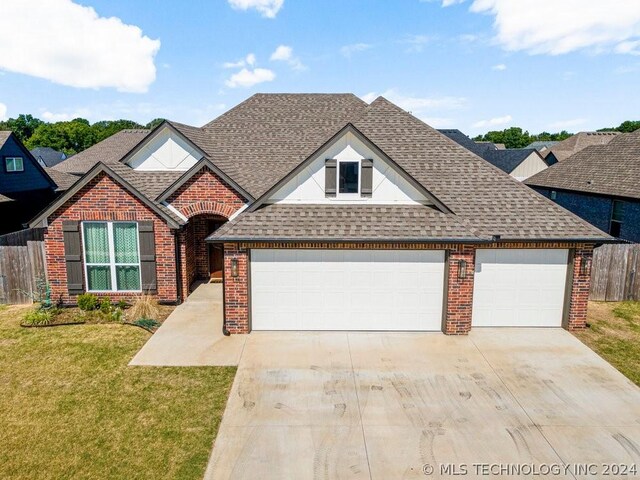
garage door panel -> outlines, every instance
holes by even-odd
[[[473,326],[560,326],[562,321],[568,254],[567,249],[477,249],[476,254],[476,264],[473,300]]]
[[[251,250],[251,277],[252,327],[257,330],[263,329],[286,330],[290,329],[311,330],[439,330],[441,325],[444,279],[444,251],[336,250],[290,250]],[[280,296],[279,288],[286,284],[286,293]],[[278,312],[287,312],[283,320]],[[291,316],[292,312],[297,312],[296,319]]]

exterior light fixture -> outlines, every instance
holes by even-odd
[[[580,271],[581,275],[586,275],[590,270],[591,262],[591,258],[589,257],[582,257],[580,268]]]
[[[238,264],[238,260],[236,258],[232,258],[234,259],[231,259],[231,277],[236,278],[239,276]]]
[[[465,260],[459,260],[458,263],[458,279],[462,279],[466,278],[467,272],[467,261]]]

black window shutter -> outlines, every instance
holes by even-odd
[[[156,260],[155,249],[154,226],[153,221],[139,221],[138,226],[140,249],[140,259],[142,287],[143,292],[155,293],[157,289]]]
[[[63,221],[62,224],[67,280],[68,291],[69,295],[78,295],[84,293],[82,259],[82,250],[80,228],[80,222],[76,221]]]
[[[373,159],[363,159],[361,162],[361,197],[372,197],[373,163]]]
[[[337,189],[337,159],[325,159],[325,197],[335,197]]]

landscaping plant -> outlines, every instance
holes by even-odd
[[[81,310],[86,311],[92,311],[96,309],[98,305],[98,299],[96,295],[89,293],[85,293],[78,296],[78,301],[77,299],[78,306]]]
[[[156,301],[151,294],[143,294],[137,297],[132,307],[128,311],[128,317],[133,321],[143,319],[158,319],[159,309]]]

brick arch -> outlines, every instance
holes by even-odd
[[[180,213],[186,217],[189,218],[202,214],[213,214],[222,216],[229,219],[237,209],[237,206],[213,201],[197,201],[179,209]]]

